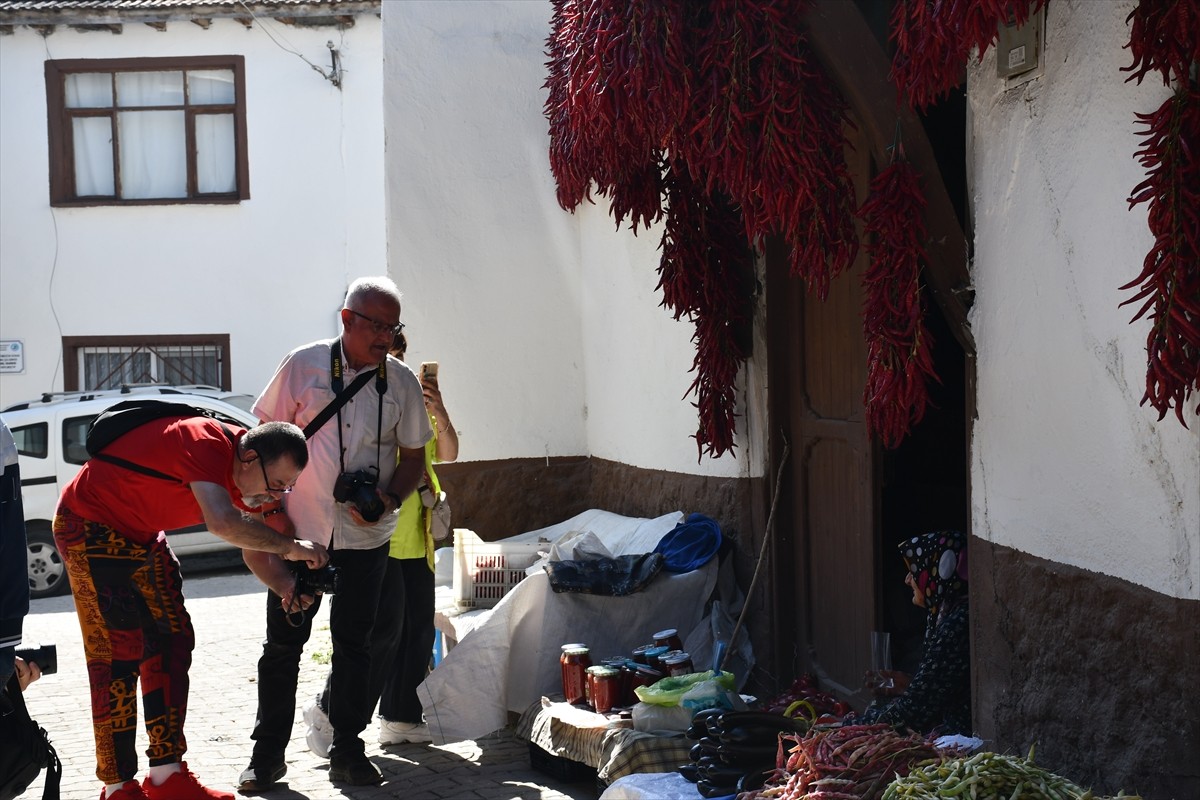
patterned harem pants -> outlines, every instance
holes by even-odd
[[[135,742],[138,717],[136,688],[140,678],[148,742],[147,757],[151,766],[180,761],[187,747],[183,731],[189,684],[188,676],[195,639],[192,624],[184,605],[178,561],[167,546],[165,535],[160,532],[156,541],[147,545],[134,543],[110,526],[86,520],[60,505],[53,526],[56,543],[66,565],[83,637],[91,694],[92,720],[96,745],[97,777],[107,785],[133,779],[139,770]]]

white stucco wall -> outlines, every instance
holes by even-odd
[[[659,232],[615,232],[604,198],[571,214],[558,207],[547,155],[549,140],[544,116],[545,46],[551,15],[549,2],[384,2],[389,265],[404,294],[410,361],[439,360],[440,382],[462,440],[461,460],[590,455],[640,467],[706,475],[740,475],[747,471],[743,436],[736,456],[698,461],[693,434],[698,423],[688,390],[693,356],[691,324],[672,320],[656,293]]]
[[[1006,92],[996,73],[994,50],[969,75],[975,239],[974,277],[976,297],[971,319],[978,347],[978,412],[972,449],[972,514],[976,536],[1046,559],[1125,579],[1175,598],[1200,598],[1200,423],[1190,399],[1187,431],[1172,415],[1160,422],[1151,407],[1139,407],[1145,384],[1147,322],[1129,324],[1134,309],[1117,305],[1132,296],[1117,289],[1137,276],[1151,243],[1144,204],[1130,212],[1125,199],[1144,176],[1133,156],[1141,138],[1133,114],[1155,110],[1170,93],[1151,77],[1141,87],[1127,82],[1120,68],[1129,65],[1127,17],[1133,1],[1054,0],[1048,7],[1044,76]]]
[[[373,14],[359,16],[351,29],[290,27],[267,19],[248,28],[232,20],[215,20],[207,31],[187,21],[171,22],[164,33],[138,23],[124,25],[123,33],[79,32],[62,26],[46,39],[25,26],[0,39],[0,339],[24,340],[26,373],[0,376],[0,405],[62,389],[61,336],[229,333],[233,390],[257,394],[289,348],[336,332],[336,312],[348,281],[358,275],[385,273],[381,20]],[[46,59],[244,54],[245,58],[251,199],[239,204],[70,208],[49,207],[44,63]],[[328,68],[330,39],[340,49],[346,74],[341,92],[285,46]]]

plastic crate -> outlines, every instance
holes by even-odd
[[[516,585],[526,577],[526,569],[540,558],[538,551],[548,549],[548,543],[541,541],[507,541],[485,542],[469,529],[454,529],[454,564],[453,583],[456,605],[460,610],[493,607]]]

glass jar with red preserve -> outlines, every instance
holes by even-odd
[[[665,675],[660,671],[644,665],[638,665],[632,677],[632,689],[642,686],[650,686],[662,679]],[[636,692],[634,692],[634,697],[637,697]]]
[[[577,643],[563,646],[560,662],[562,677],[562,690],[566,702],[573,704],[582,703],[586,698],[586,671],[591,665],[590,651],[586,645]]]
[[[677,632],[677,629],[666,629],[657,632],[653,635],[655,646],[665,646],[670,650],[683,650],[683,643]]]
[[[667,675],[672,677],[694,673],[694,667],[690,654],[678,651],[664,656],[661,660],[663,668]]]
[[[656,646],[646,650],[644,654],[647,660],[647,665],[662,672],[661,657],[669,652],[665,646]]]
[[[598,666],[590,669],[590,674],[592,690],[591,694],[593,707],[597,713],[606,714],[612,711],[619,701],[619,670],[605,666]]]

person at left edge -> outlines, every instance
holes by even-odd
[[[242,548],[272,553],[291,561],[302,561],[316,569],[329,560],[323,544],[286,537],[267,526],[255,512],[292,488],[309,460],[303,432],[292,424],[259,425],[249,431],[205,417],[161,417],[136,427],[109,444],[102,455],[126,460],[126,466],[94,456],[63,490],[53,524],[55,540],[66,567],[82,632],[90,684],[98,777],[105,785],[100,800],[232,800],[233,794],[204,788],[183,762],[189,673],[195,636],[184,601],[180,568],[163,531],[204,523],[212,533]],[[148,739],[149,774],[140,785],[136,780],[137,687],[140,683]],[[132,467],[148,468],[169,477],[154,477]]]
[[[400,332],[401,294],[387,276],[356,279],[349,287],[340,312],[341,336],[304,345],[289,353],[253,406],[260,419],[308,424],[365,370],[374,376],[309,439],[311,463],[286,501],[286,515],[301,537],[328,543],[339,580],[331,605],[329,623],[332,645],[328,716],[334,731],[330,752],[329,779],[336,784],[371,785],[382,782],[382,772],[367,758],[361,734],[371,720],[373,702],[368,685],[372,634],[399,507],[422,481],[425,443],[432,437],[421,386],[413,371],[388,353],[396,333]],[[250,763],[238,780],[243,793],[270,790],[286,772],[285,752],[293,726],[300,659],[321,597],[314,598],[302,623],[296,624],[286,611],[296,586],[271,558],[246,552],[247,565],[271,588],[266,600],[266,639],[258,666],[258,706]],[[367,476],[375,481],[370,496],[383,506],[375,521],[365,519],[354,502],[336,502],[333,489],[342,475]]]

